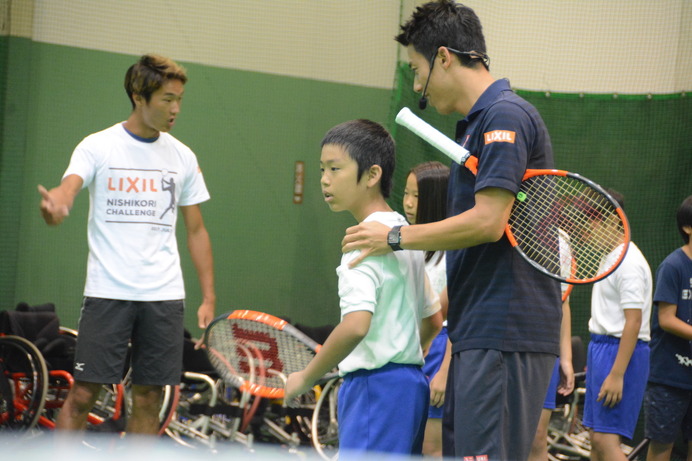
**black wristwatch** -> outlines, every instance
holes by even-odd
[[[401,242],[401,234],[400,230],[402,226],[394,226],[389,232],[387,238],[387,242],[393,251],[399,251],[404,249],[400,246]]]

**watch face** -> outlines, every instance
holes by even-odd
[[[400,242],[400,228],[398,227],[394,227],[388,234],[387,241],[389,245],[398,245]]]

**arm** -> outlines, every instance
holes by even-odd
[[[368,311],[356,311],[345,315],[343,319],[335,328],[329,336],[322,347],[304,370],[289,374],[286,384],[284,400],[290,400],[309,390],[316,381],[334,368],[351,353],[366,335],[370,327],[372,313]]]
[[[441,407],[444,402],[448,372],[451,358],[451,341],[447,340],[446,348],[439,370],[432,379],[430,383],[430,405]],[[447,286],[440,292],[439,296],[441,308],[440,312],[442,316],[442,320],[446,320],[447,316],[449,302],[448,297]]]
[[[439,296],[440,302],[443,321],[447,320],[448,308],[449,305],[448,292],[446,285],[445,288],[440,292]]]
[[[463,213],[437,222],[401,227],[401,246],[406,249],[427,250],[448,250],[465,248],[499,240],[502,236],[506,227],[514,200],[514,195],[508,190],[497,188],[487,188],[475,193],[475,207]],[[354,267],[368,256],[385,254],[391,250],[387,243],[388,226],[374,222],[366,222],[347,229],[346,235],[342,241],[342,252],[346,253],[357,249],[361,249],[361,254],[350,263],[350,267]]]
[[[60,225],[68,215],[73,205],[75,198],[81,189],[83,184],[82,177],[72,174],[64,178],[60,185],[48,191],[43,185],[38,185],[38,190],[41,195],[40,209],[44,220],[48,225]]]
[[[198,309],[198,326],[203,329],[207,327],[214,317],[216,299],[214,283],[214,278],[213,259],[210,239],[204,223],[199,205],[193,205],[180,207],[184,220],[187,232],[187,242],[190,255],[197,272],[203,298],[202,303]]]
[[[618,350],[614,363],[608,375],[602,385],[598,395],[597,401],[603,400],[603,405],[613,407],[619,403],[622,398],[622,392],[624,380],[624,375],[636,345],[642,321],[642,311],[639,309],[624,309],[625,323]]]
[[[688,324],[677,317],[677,305],[663,302],[658,302],[658,318],[660,327],[666,332],[687,340],[692,340],[692,325]]]
[[[443,320],[440,300],[439,296],[433,289],[427,273],[424,273],[425,306],[429,306],[423,311],[427,317],[422,317],[420,327],[419,338],[421,347],[424,355],[427,355],[430,346],[432,342],[442,329]],[[431,315],[429,314],[435,312]]]
[[[452,345],[448,339],[445,352],[442,362],[438,371],[430,382],[430,405],[440,407],[444,404],[444,400],[446,391],[446,386],[452,352]]]
[[[572,360],[571,316],[571,311],[568,297],[562,304],[562,320],[560,334],[560,382],[558,385],[558,393],[562,395],[568,395],[574,390],[574,372]]]
[[[422,319],[421,323],[420,342],[422,350],[426,353],[435,337],[438,335],[442,328],[442,314],[439,309],[436,313],[428,317]]]

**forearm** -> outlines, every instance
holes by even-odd
[[[307,382],[313,383],[332,370],[353,351],[366,335],[370,325],[371,313],[364,311],[359,311],[346,315],[344,318],[335,328],[321,347],[319,351],[304,370],[304,377]]]
[[[682,338],[688,340],[692,340],[692,325],[691,325],[677,317],[677,305],[666,303],[659,303],[658,308],[658,314],[659,324],[662,329],[668,333]]]
[[[423,319],[421,323],[420,339],[421,347],[425,352],[429,347],[432,342],[442,329],[442,314],[440,310],[433,315]]]
[[[484,233],[480,227],[473,228],[473,220],[469,219],[468,214],[461,214],[441,221],[424,224],[406,226],[401,229],[401,247],[410,250],[427,250],[432,251],[461,249],[496,240]],[[467,213],[472,214],[471,210]]]
[[[83,182],[82,178],[73,174],[66,177],[62,180],[60,185],[53,189],[49,192],[56,202],[56,205],[64,205],[71,209],[74,203],[74,200],[82,188]]]
[[[564,363],[572,363],[571,316],[571,311],[568,298],[562,305],[562,317],[560,335],[560,361]]]
[[[418,225],[406,226],[401,229],[401,246],[406,249],[421,250],[450,250],[466,248],[485,243],[497,241],[502,237],[511,209],[512,199],[502,201],[502,194],[509,194],[509,191],[493,190],[477,194],[476,197],[481,203],[468,211],[441,221]]]
[[[689,324],[677,318],[675,318],[670,320],[665,326],[661,325],[661,328],[665,331],[671,334],[682,338],[688,340],[692,340],[692,325]]]
[[[641,325],[641,315],[638,320],[634,319],[626,319],[615,360],[611,369],[610,373],[619,377],[623,377],[628,366],[634,350],[636,346]],[[640,316],[642,311],[639,311]]]
[[[213,256],[212,251],[211,242],[206,228],[202,228],[188,235],[188,247],[192,261],[195,267],[197,273],[204,302],[211,303],[216,303],[214,277]]]
[[[452,343],[448,338],[445,351],[441,365],[438,374],[442,374],[445,379],[445,383],[448,375],[450,365],[451,361],[452,351]]]

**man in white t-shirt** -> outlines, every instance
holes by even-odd
[[[74,368],[75,382],[57,419],[56,429],[82,430],[103,384],[119,384],[127,366],[126,359],[131,351],[133,410],[128,420],[127,433],[158,433],[158,413],[163,386],[179,384],[182,368],[184,304],[185,292],[175,232],[178,209],[183,216],[191,258],[197,270],[203,297],[198,313],[199,328],[205,328],[214,317],[215,296],[211,245],[199,205],[210,198],[194,152],[169,134],[179,113],[187,76],[183,68],[170,59],[155,55],[143,55],[125,74],[125,88],[133,108],[128,120],[88,136],[76,147],[60,185],[48,191],[40,185],[42,216],[49,225],[59,225],[67,216],[80,189],[88,188],[90,200],[88,227],[89,256]]]

